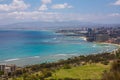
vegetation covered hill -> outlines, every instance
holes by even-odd
[[[27,66],[23,68],[18,69],[14,74],[9,75],[9,77],[12,77],[8,79],[12,80],[81,80],[79,79],[84,80],[120,80],[120,50],[119,50],[114,54],[108,53],[98,54],[83,56],[76,57],[70,58],[67,60],[60,60],[59,62],[51,63],[47,63],[39,64],[35,65]],[[112,67],[111,65],[112,62]]]
[[[109,65],[105,65],[98,63],[94,64],[93,62],[93,64],[89,64],[81,66],[76,67],[72,67],[69,69],[65,69],[63,68],[59,70],[57,70],[53,73],[51,77],[48,78],[48,80],[51,79],[57,80],[58,79],[64,80],[65,79],[75,79],[73,80],[78,79],[76,80],[82,79],[80,80],[89,79],[97,79],[98,80],[99,79],[100,80],[102,76],[101,73],[102,75],[105,70],[109,70],[110,66]]]

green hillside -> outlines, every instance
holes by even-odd
[[[52,75],[52,77],[49,77],[48,80],[51,79],[56,79],[54,80],[61,79],[65,79],[69,78],[74,79],[83,79],[81,80],[86,79],[100,79],[102,75],[101,75],[105,70],[109,70],[110,66],[109,65],[97,64],[87,64],[87,65],[75,67],[73,67],[70,69],[62,69],[55,71]]]

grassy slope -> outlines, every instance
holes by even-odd
[[[70,78],[75,79],[82,79],[82,80],[86,79],[84,80],[89,79],[100,79],[104,70],[109,70],[110,69],[110,65],[96,64],[87,64],[87,65],[75,67],[73,67],[70,69],[62,69],[58,70],[53,73],[52,72],[52,77],[47,78],[47,80],[53,79],[57,80],[58,79]],[[41,73],[39,72],[33,74],[33,75],[37,74],[41,75]],[[17,80],[22,80],[22,77],[18,77],[20,78],[17,78]],[[11,80],[13,79],[8,79]]]
[[[80,79],[100,79],[101,78],[101,74],[102,74],[104,70],[109,70],[110,66],[109,68],[109,65],[107,66],[100,64],[89,64],[87,65],[86,65],[78,67],[74,67],[70,69],[62,69],[58,70],[54,73],[53,73],[52,77],[48,78],[51,79],[49,78],[56,79],[70,78],[77,79],[75,78]]]

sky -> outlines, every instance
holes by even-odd
[[[120,0],[0,0],[0,25],[15,23],[24,22],[30,22],[41,21],[50,22],[54,22],[75,21],[85,22],[102,23],[107,23],[111,24],[120,23]]]

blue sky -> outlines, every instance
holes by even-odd
[[[103,23],[120,23],[120,0],[0,0],[0,24],[5,24],[22,22],[37,21],[45,21],[49,22],[60,21],[77,21],[86,22]]]

